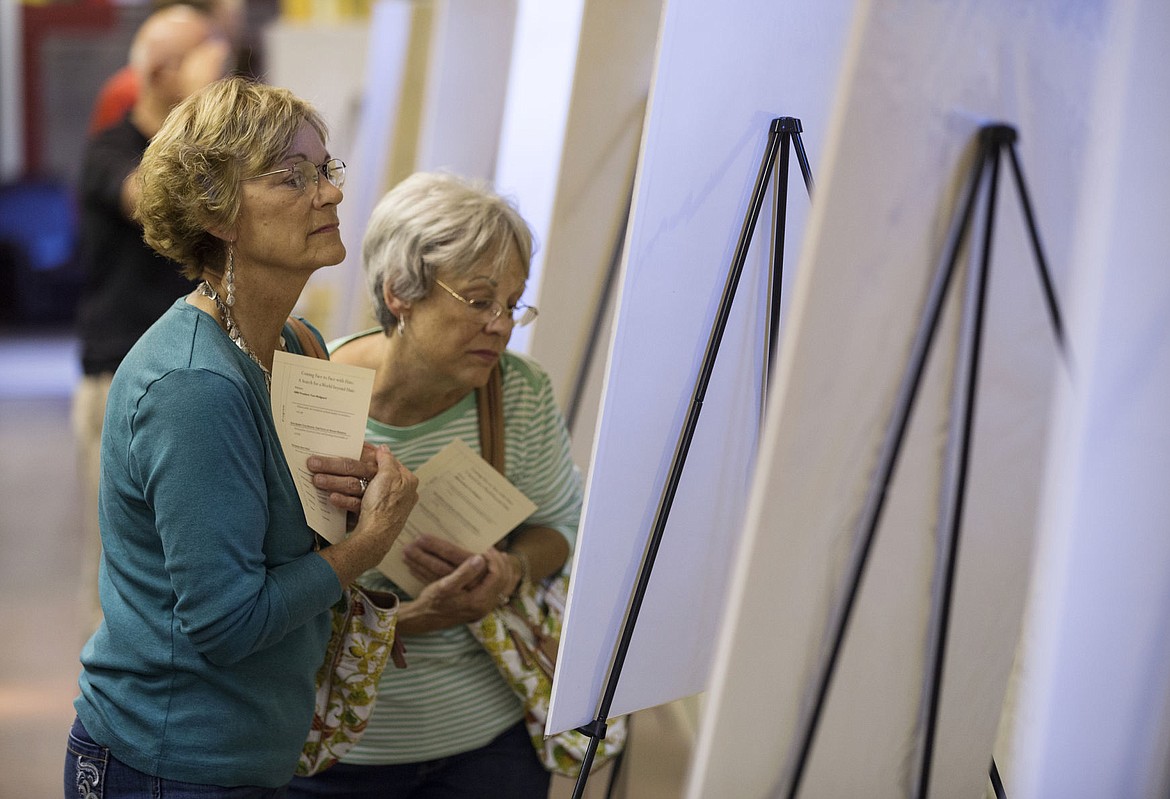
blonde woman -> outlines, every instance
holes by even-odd
[[[315,678],[330,631],[330,608],[350,581],[385,557],[415,501],[417,480],[382,447],[375,464],[333,459],[320,485],[351,495],[337,504],[361,512],[349,539],[318,552],[276,435],[267,386],[276,349],[300,350],[286,320],[310,275],[344,258],[337,217],[346,166],[326,148],[326,125],[313,108],[287,91],[232,78],[213,83],[178,106],[151,142],[142,160],[139,212],[147,241],[199,285],[172,305],[131,350],[112,379],[102,440],[100,514],[103,554],[99,589],[105,620],[85,647],[65,770],[66,797],[281,797],[293,773],[312,717]]]

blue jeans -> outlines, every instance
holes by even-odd
[[[75,719],[68,740],[64,771],[64,799],[282,799],[287,796],[287,786],[275,789],[249,786],[229,787],[181,782],[152,776],[132,768],[113,757],[109,749],[94,742],[79,719]]]
[[[409,764],[366,766],[339,763],[312,777],[295,777],[290,786],[288,799],[315,799],[319,797],[342,797],[346,799],[546,799],[551,777],[538,760],[524,723],[522,720],[482,748],[439,759]]]

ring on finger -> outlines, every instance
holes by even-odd
[[[359,476],[358,480],[360,487],[361,493],[364,494],[368,487],[369,483],[368,479]]]

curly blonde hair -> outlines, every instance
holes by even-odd
[[[175,107],[146,149],[137,173],[140,191],[135,216],[142,225],[146,242],[163,256],[179,263],[185,277],[198,281],[210,267],[215,272],[226,257],[227,243],[209,231],[230,229],[235,224],[241,203],[241,179],[275,167],[286,155],[301,124],[308,122],[326,142],[327,124],[312,105],[287,90],[231,76],[208,85]]]

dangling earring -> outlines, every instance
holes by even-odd
[[[225,272],[226,290],[226,297],[225,302],[228,307],[234,306],[235,298],[234,275],[234,243],[229,241],[227,253],[227,263]]]
[[[397,331],[399,336],[404,336],[405,332],[405,321],[403,316],[399,316],[397,320]]]

